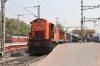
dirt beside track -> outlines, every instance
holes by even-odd
[[[1,64],[0,62],[0,66],[29,66],[31,64],[44,58],[48,55],[46,54],[44,55],[31,55],[33,56],[28,55],[19,57],[16,57],[10,60],[2,62]]]

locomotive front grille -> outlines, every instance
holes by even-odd
[[[35,31],[35,36],[37,40],[44,39],[44,31]]]

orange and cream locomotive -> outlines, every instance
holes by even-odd
[[[28,53],[32,54],[37,53],[47,53],[51,51],[52,51],[53,48],[59,43],[63,43],[65,40],[64,31],[63,31],[56,26],[52,23],[51,23],[44,19],[36,19],[32,21],[31,24],[31,30],[29,34],[28,50]],[[61,40],[64,39],[63,41]]]

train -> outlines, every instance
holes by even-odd
[[[29,33],[29,41],[27,45],[28,45],[28,51],[26,51],[30,54],[39,53],[47,53],[51,52],[56,45],[65,43],[66,42],[70,41],[70,40],[67,36],[67,34],[64,30],[57,27],[57,26],[45,19],[41,18],[42,19],[34,19],[31,23],[30,21],[31,27],[31,31]]]
[[[72,38],[71,34],[68,33],[66,34],[67,42],[72,42]]]
[[[17,54],[19,55],[23,52],[21,51],[26,51],[28,47],[27,48],[28,37],[22,36],[5,36],[5,45],[3,46],[5,46],[4,50],[5,50],[4,57],[8,56],[12,56],[13,54],[13,56]],[[2,45],[0,43],[0,52],[2,52],[3,50],[2,46],[1,48]],[[3,57],[3,55],[4,54],[0,53],[0,57]]]
[[[99,43],[100,41],[100,40],[99,36],[95,36],[94,38],[94,42],[95,42]]]
[[[72,35],[72,42],[78,42],[80,39],[78,36]]]
[[[28,42],[28,37],[24,36],[5,36],[5,43],[10,43],[23,42]]]

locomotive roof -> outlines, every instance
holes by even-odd
[[[41,18],[39,19],[42,20],[43,20],[49,23],[54,24],[45,19]],[[40,20],[38,19],[34,19],[32,22],[36,20]]]
[[[53,27],[57,27],[59,30],[64,32],[64,30],[58,27],[54,24],[45,19],[41,18],[39,19],[34,19],[32,22],[36,20],[42,20],[46,21],[46,22],[51,24],[55,26]]]

